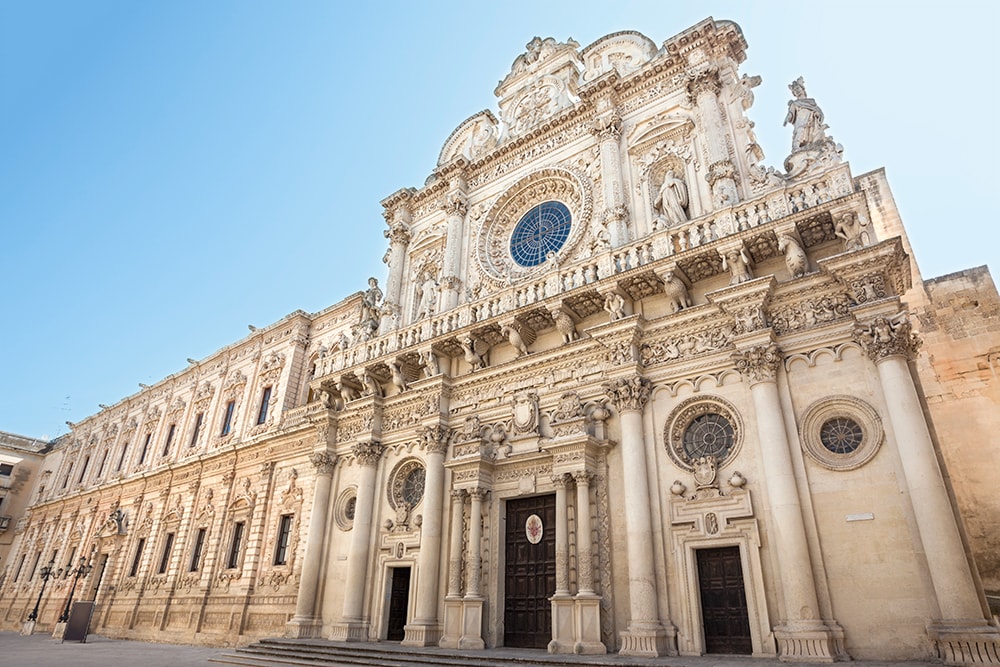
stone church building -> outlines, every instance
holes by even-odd
[[[90,629],[109,636],[232,645],[278,636],[455,648],[531,647],[550,652],[657,656],[726,653],[809,661],[940,658],[950,664],[1000,664],[1000,631],[986,595],[1000,593],[1000,502],[993,488],[1000,461],[1000,299],[985,267],[930,280],[921,278],[884,172],[853,173],[801,77],[788,87],[791,144],[781,169],[766,164],[748,115],[760,77],[740,71],[748,46],[737,24],[708,19],[660,43],[628,30],[585,45],[535,37],[495,89],[499,108],[475,113],[446,138],[435,168],[421,188],[402,188],[384,199],[387,277],[316,314],[298,311],[73,425],[46,456],[2,573],[0,625],[19,630],[42,590],[41,566],[93,565],[79,579],[55,577],[41,595],[37,630],[52,630],[68,597],[96,602]]]

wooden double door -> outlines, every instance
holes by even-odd
[[[546,649],[552,637],[551,605],[549,598],[555,593],[555,495],[508,500],[506,505],[505,556],[504,646]]]

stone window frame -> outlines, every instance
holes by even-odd
[[[848,471],[856,469],[871,461],[879,450],[884,439],[884,431],[881,420],[876,410],[868,403],[855,397],[844,395],[836,395],[823,398],[810,405],[803,414],[800,427],[800,439],[803,451],[815,462],[824,468],[835,471]],[[854,451],[842,454],[832,452],[823,445],[820,435],[821,428],[828,421],[835,418],[847,418],[859,425],[862,431],[862,442]]]
[[[348,505],[353,499],[356,504],[357,492],[357,487],[353,486],[349,486],[340,493],[336,501],[334,513],[335,521],[339,529],[345,532],[350,532],[353,528],[354,518],[348,516]]]
[[[389,481],[387,485],[387,490],[388,502],[393,510],[397,510],[403,502],[407,502],[403,495],[403,489],[406,481],[412,472],[419,468],[424,470],[426,480],[426,466],[421,459],[414,457],[409,457],[396,464],[389,476]],[[412,503],[409,509],[411,511],[421,503],[425,495],[425,490],[421,492],[421,497],[416,503]]]
[[[717,413],[724,417],[733,428],[733,443],[726,455],[716,461],[716,466],[720,469],[735,458],[741,450],[745,429],[737,409],[728,401],[718,396],[693,396],[683,401],[672,410],[666,419],[663,432],[664,446],[672,462],[681,469],[694,473],[694,464],[685,451],[683,441],[686,430],[696,418],[706,414]]]

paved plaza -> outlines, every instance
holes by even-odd
[[[189,665],[209,665],[209,658],[235,653],[233,649],[111,639],[91,634],[85,643],[55,641],[48,634],[35,634],[27,637],[11,632],[0,632],[0,664],[4,667],[179,667]],[[709,656],[647,659],[609,655],[580,658],[580,664],[594,660],[604,664],[610,663],[623,666],[706,667],[793,667],[795,663],[782,663],[777,660],[732,656]],[[873,661],[854,661],[853,667],[939,667],[941,663],[916,661],[899,662]],[[479,652],[480,657],[486,658],[501,654],[521,653],[531,661],[548,656],[544,652],[512,649],[495,649]],[[573,656],[551,656],[553,663],[562,667],[572,664]]]

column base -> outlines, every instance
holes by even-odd
[[[845,659],[846,653],[843,648],[843,633],[839,633],[839,648],[836,633],[822,621],[799,621],[774,627],[774,635],[778,642],[779,660],[783,662],[798,662],[829,663]]]
[[[294,616],[291,620],[286,623],[284,636],[287,638],[299,639],[310,638],[319,638],[321,635],[322,621],[314,617]]]
[[[423,647],[438,646],[441,636],[441,629],[438,623],[431,621],[424,621],[416,620],[411,624],[404,625],[404,638],[401,643],[402,646]]]
[[[673,628],[670,633],[660,622],[637,622],[630,624],[628,630],[621,632],[622,645],[618,655],[644,657],[659,657],[677,654],[675,644],[676,632]]]
[[[36,621],[32,620],[30,621],[25,621],[22,627],[20,634],[23,636],[30,636],[34,631],[36,625]]]
[[[947,665],[1000,665],[1000,630],[983,620],[972,620],[974,621],[940,622],[928,627],[928,634],[935,643],[939,658]]]
[[[52,638],[55,639],[62,640],[65,634],[67,626],[67,622],[57,622],[54,627]]]
[[[594,655],[607,653],[607,648],[601,640],[600,615],[600,606],[601,598],[595,594],[582,593],[577,595],[574,601],[574,623],[576,639],[573,650],[576,655]]]
[[[575,643],[576,635],[574,625],[574,599],[568,595],[561,595],[549,598],[551,606],[552,638],[547,647],[548,654],[572,654]]]
[[[334,624],[331,636],[332,641],[353,642],[365,642],[369,641],[369,623],[360,620],[356,621],[344,621]]]
[[[478,597],[465,597],[462,602],[462,634],[458,643],[458,649],[467,649],[480,650],[485,648],[485,643],[482,636],[484,598]]]
[[[446,597],[445,601],[443,631],[443,634],[437,645],[443,648],[457,649],[462,635],[462,598],[458,597]]]

